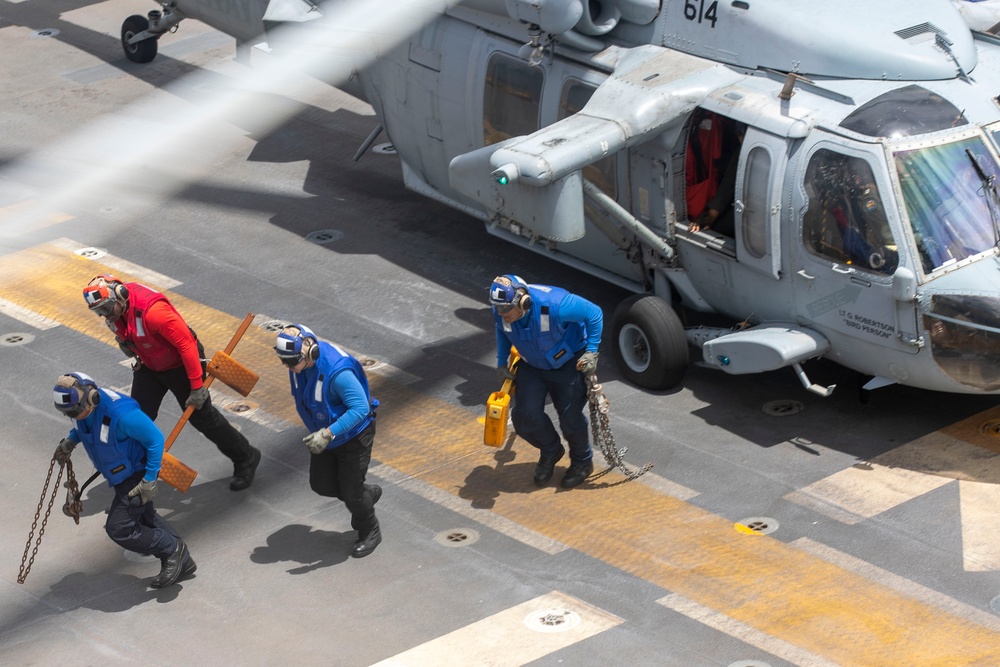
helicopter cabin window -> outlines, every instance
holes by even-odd
[[[540,101],[543,83],[542,69],[529,66],[526,62],[500,54],[493,54],[488,64],[485,84],[484,101],[484,145],[491,145],[511,137],[531,134],[539,129],[539,117]]]
[[[762,147],[755,147],[748,153],[742,200],[745,205],[742,218],[742,229],[744,244],[750,254],[758,259],[768,254],[768,216],[769,211],[768,200],[771,157],[767,150]]]
[[[860,270],[887,275],[894,272],[898,264],[898,249],[890,230],[878,188],[870,165],[863,159],[842,154],[826,149],[820,149],[810,159],[805,178],[805,187],[808,197],[808,207],[803,220],[803,243],[810,253]]]
[[[871,137],[890,137],[895,138],[920,135],[969,124],[962,112],[949,101],[919,85],[909,85],[881,95],[863,105],[846,117],[841,123],[843,128]]]
[[[960,141],[910,150],[894,151],[895,165],[907,214],[923,269],[927,273],[992,249],[997,242],[993,221],[1000,213],[988,198],[990,189],[1000,174],[1000,168],[983,140],[978,135]]]
[[[564,85],[559,104],[559,121],[580,111],[590,99],[596,89],[596,87],[577,81],[569,80]],[[585,167],[582,171],[583,177],[591,182],[612,198],[616,198],[615,159],[614,155],[609,155]]]

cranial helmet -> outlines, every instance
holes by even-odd
[[[116,305],[120,305],[123,310],[128,300],[128,291],[120,279],[112,275],[102,274],[93,278],[83,290],[83,296],[90,310],[103,317],[111,316]]]
[[[276,344],[274,348],[280,360],[287,366],[296,366],[304,359],[315,360],[319,355],[318,339],[311,329],[301,324],[293,324],[284,327],[277,335]]]
[[[518,276],[511,274],[506,274],[495,278],[491,285],[489,297],[490,304],[496,308],[498,312],[502,313],[516,307],[523,311],[530,309],[530,297],[528,293],[527,284]]]
[[[96,406],[100,401],[100,394],[94,380],[89,375],[77,372],[60,375],[54,388],[54,404],[56,409],[74,419],[83,412]]]

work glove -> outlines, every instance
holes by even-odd
[[[576,365],[576,369],[586,375],[591,375],[595,373],[597,368],[598,353],[586,351],[582,354]]]
[[[508,379],[513,380],[516,378],[506,366],[501,366],[496,368],[496,373],[498,380],[502,383]]]
[[[122,339],[116,336],[116,341],[120,349],[127,357],[134,358],[137,356],[135,350],[129,342]]]
[[[194,406],[196,410],[200,410],[209,398],[209,389],[203,386],[199,388],[192,390],[189,396],[185,402],[185,407]]]
[[[61,466],[70,461],[70,457],[73,450],[78,443],[67,437],[61,440],[54,453],[53,457]]]
[[[157,491],[156,480],[148,481],[143,479],[128,493],[128,497],[132,498],[138,495],[140,499],[141,504],[144,504],[151,500],[156,495]]]
[[[306,436],[303,440],[310,452],[315,455],[322,453],[334,438],[331,432],[328,428],[322,428],[317,431]]]

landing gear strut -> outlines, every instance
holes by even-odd
[[[184,17],[177,11],[164,7],[164,11],[154,10],[149,12],[147,18],[137,14],[129,17],[123,22],[121,33],[121,41],[125,55],[130,61],[138,63],[148,63],[154,59],[158,51],[158,40],[164,33],[173,31]]]
[[[130,61],[138,63],[148,63],[154,59],[158,50],[157,37],[149,37],[136,40],[136,36],[149,31],[149,23],[146,17],[139,15],[134,15],[127,18],[123,23],[121,31],[121,40],[125,55]]]

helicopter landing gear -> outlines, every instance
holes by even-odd
[[[615,359],[626,378],[640,387],[657,390],[673,388],[682,381],[688,365],[688,343],[682,323],[671,307],[659,297],[647,295],[635,295],[625,300],[616,308],[612,320]]]
[[[130,61],[138,63],[147,63],[153,60],[158,53],[157,37],[149,37],[136,41],[132,41],[134,37],[149,30],[149,22],[146,17],[139,15],[134,15],[127,18],[123,23],[121,31],[121,41],[125,55]]]

